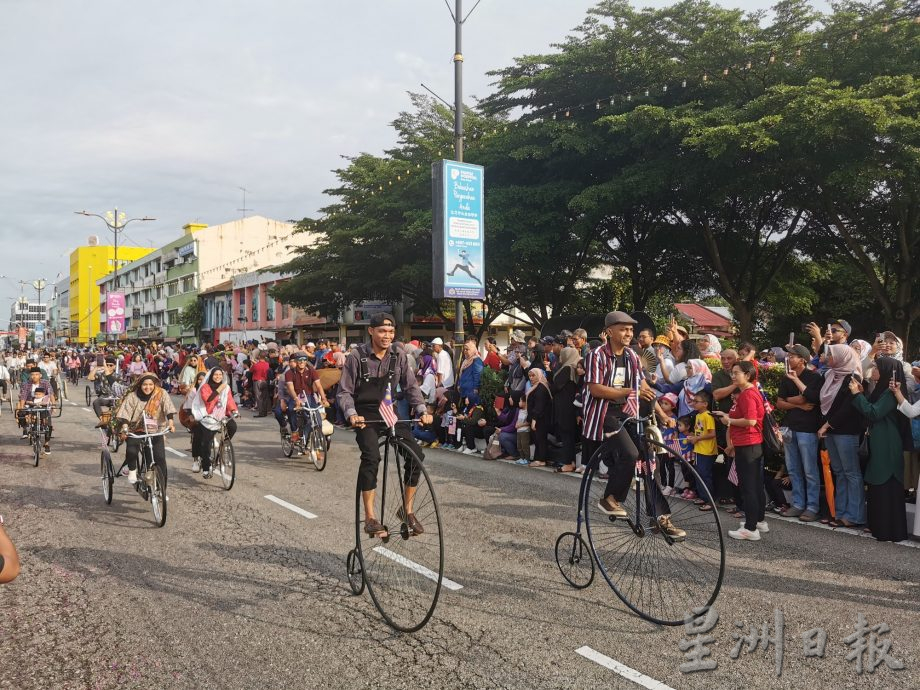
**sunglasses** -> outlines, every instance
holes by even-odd
[[[833,328],[833,327],[830,329],[832,333],[841,333],[845,332],[843,329],[839,328]]]

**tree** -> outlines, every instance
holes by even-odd
[[[192,331],[196,340],[200,340],[201,331],[204,318],[204,307],[202,298],[199,296],[180,311],[178,318],[179,323],[183,331]]]

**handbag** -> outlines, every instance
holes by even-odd
[[[488,460],[496,460],[501,453],[501,447],[499,439],[499,431],[495,431],[492,435],[489,440],[486,448],[483,452],[483,459]]]
[[[772,412],[765,412],[763,419],[763,431],[762,435],[764,452],[770,455],[783,455],[783,436]]]
[[[868,461],[870,454],[869,437],[870,435],[867,431],[863,436],[863,437],[857,451],[857,455],[861,462],[865,462]]]

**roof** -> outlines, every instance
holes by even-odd
[[[232,292],[233,287],[232,280],[227,280],[199,293],[199,295],[206,295],[215,293]]]
[[[732,325],[731,320],[722,315],[708,308],[701,305],[689,303],[678,303],[674,305],[678,312],[685,317],[691,320],[699,330],[730,330]]]

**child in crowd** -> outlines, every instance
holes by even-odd
[[[676,444],[679,449],[679,453],[690,465],[694,464],[694,458],[693,445],[689,438],[693,434],[692,427],[693,425],[692,418],[688,415],[680,417],[677,421],[677,442]],[[687,486],[680,497],[689,500],[693,500],[697,499],[697,495],[695,481],[692,475],[683,478],[686,480]]]
[[[706,487],[713,501],[715,497],[713,470],[718,452],[716,438],[716,430],[714,418],[709,410],[712,403],[712,395],[704,389],[694,394],[690,400],[691,407],[697,412],[693,426],[693,433],[686,439],[692,443],[696,469]],[[701,511],[712,511],[712,505],[702,498],[698,498],[694,501],[699,506]]]
[[[416,420],[413,426],[412,433],[413,437],[419,441],[420,445],[427,447],[432,444],[437,447],[438,443],[436,429],[438,424],[438,420],[435,416],[435,410],[433,405],[429,404],[426,407],[426,414],[434,416],[433,424],[425,426],[421,424],[419,420]]]
[[[526,398],[522,396],[519,403],[519,410],[516,423],[517,443],[519,458],[515,463],[519,465],[529,465],[530,461],[530,446],[531,442],[530,435],[530,425],[527,411]]]
[[[442,448],[449,450],[455,450],[459,445],[456,440],[458,426],[457,424],[458,408],[456,394],[452,391],[447,391],[445,394],[439,407],[441,419],[441,423],[438,432],[438,441]]]
[[[662,419],[661,430],[664,443],[667,447],[679,453],[679,447],[676,443],[677,439],[676,417],[675,412],[677,405],[677,396],[673,393],[668,393],[661,396],[658,400],[658,404],[664,415]],[[661,480],[663,494],[669,496],[674,493],[675,479],[675,461],[669,453],[660,452],[657,459]]]

